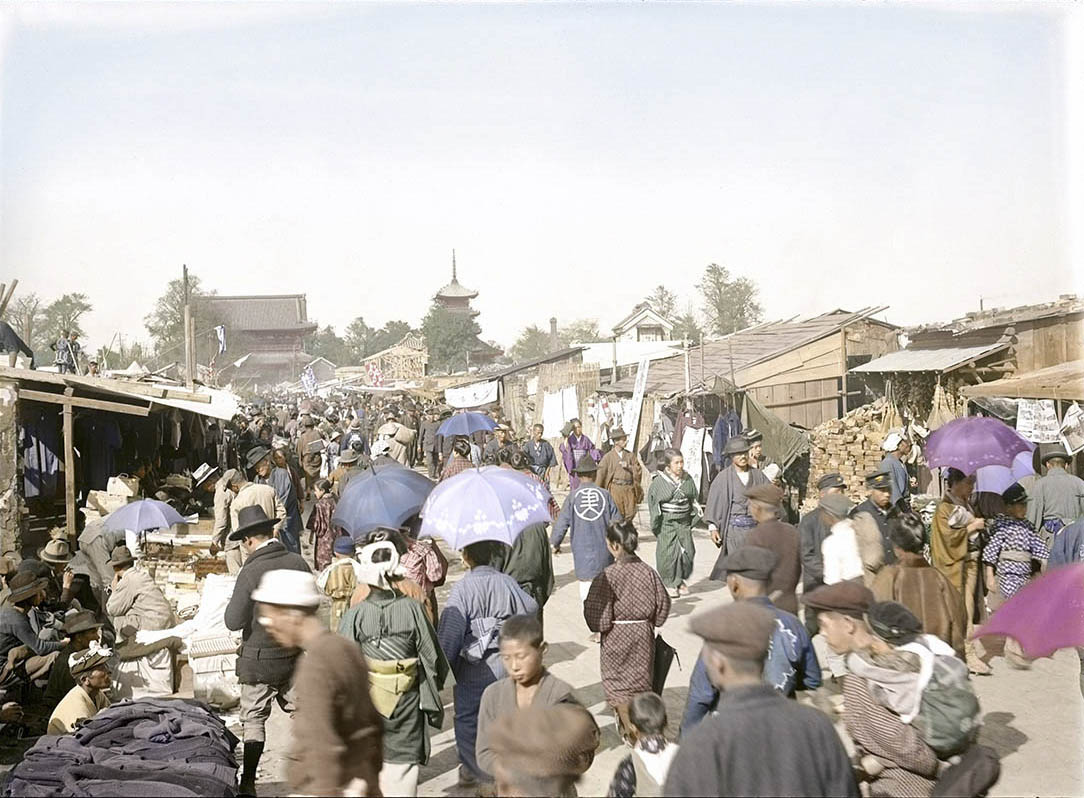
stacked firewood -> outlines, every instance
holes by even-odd
[[[830,420],[810,431],[810,469],[806,504],[808,509],[816,505],[818,498],[817,481],[827,473],[836,472],[841,474],[847,484],[846,494],[856,502],[865,496],[864,478],[867,474],[877,470],[885,454],[881,447],[887,432],[884,427],[885,416],[891,405],[882,397],[872,403],[848,412],[843,418]]]

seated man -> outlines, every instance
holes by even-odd
[[[77,683],[67,663],[73,654],[92,648],[97,648],[100,640],[102,626],[91,611],[70,612],[65,619],[63,627],[64,633],[71,640],[61,651],[51,671],[45,694],[46,701],[50,704],[58,703]]]
[[[72,734],[82,722],[94,716],[100,710],[110,706],[110,702],[105,693],[111,687],[111,677],[108,664],[109,650],[88,650],[73,654],[68,663],[71,672],[77,683],[57,705],[49,719],[47,733],[51,735]]]
[[[6,606],[0,609],[0,683],[5,683],[14,677],[20,679],[23,672],[32,682],[46,678],[61,649],[70,642],[67,637],[57,641],[44,641],[34,632],[27,614],[43,600],[47,583],[45,579],[35,578],[31,573],[21,572],[12,577],[9,583],[10,592]]]
[[[169,695],[173,692],[173,655],[168,648],[169,640],[148,646],[136,644],[135,635],[140,630],[157,631],[169,628],[174,622],[172,607],[160,589],[146,572],[134,567],[134,558],[128,546],[118,546],[113,552],[110,561],[115,573],[111,593],[106,605],[106,611],[117,634],[117,683],[116,698],[135,698]]]

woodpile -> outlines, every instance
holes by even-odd
[[[810,509],[818,503],[817,481],[827,473],[839,472],[847,484],[846,494],[854,501],[860,501],[865,495],[864,476],[877,470],[885,454],[880,447],[888,431],[884,427],[885,416],[890,409],[889,403],[883,398],[849,412],[842,418],[827,421],[810,431],[810,469],[806,504]]]

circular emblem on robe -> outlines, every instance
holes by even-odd
[[[592,522],[597,520],[602,516],[605,506],[605,500],[601,488],[589,487],[579,491],[574,507],[574,511],[577,517],[586,522]]]

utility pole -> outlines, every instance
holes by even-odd
[[[687,337],[683,339],[684,357],[685,394],[688,395],[690,388],[690,374],[689,351],[689,340]]]
[[[183,264],[183,313],[184,335],[186,378],[187,387],[189,391],[194,391],[194,365],[195,359],[191,310],[190,305],[190,296],[188,272],[187,266]]]

